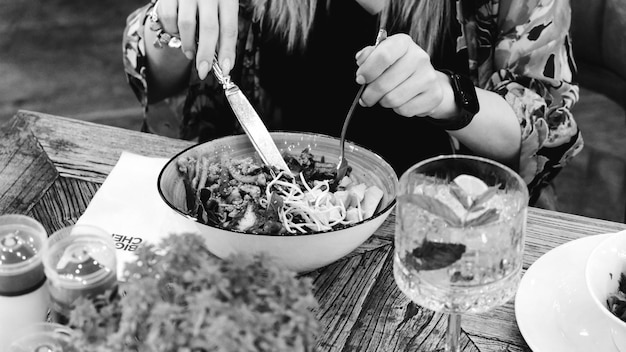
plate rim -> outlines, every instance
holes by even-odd
[[[522,277],[516,294],[514,307],[516,321],[520,332],[527,345],[535,352],[547,351],[554,352],[551,348],[555,346],[547,346],[540,341],[546,341],[546,339],[538,339],[535,334],[530,332],[537,329],[527,329],[530,325],[537,322],[537,318],[533,321],[531,317],[533,314],[527,311],[528,306],[523,307],[526,313],[522,314],[521,304],[534,294],[532,290],[526,291],[524,287],[532,285],[531,281],[536,279],[537,272],[542,269],[546,262],[552,261],[555,256],[562,255],[567,252],[571,251],[572,247],[578,247],[578,253],[585,256],[577,259],[585,262],[595,247],[604,240],[618,232],[607,233],[590,235],[578,238],[562,244],[550,250],[538,258],[535,262],[531,264]],[[554,325],[554,330],[558,330],[556,319],[550,319],[545,310],[540,310],[547,308],[543,306],[535,310],[542,313],[542,320],[551,322],[542,325]],[[607,332],[609,341],[615,352],[617,351],[609,334]],[[568,341],[566,336],[557,333],[556,335],[560,335],[564,341]],[[552,267],[551,270],[558,270],[558,267]],[[579,274],[584,278],[584,271]],[[561,348],[571,347],[566,345]],[[555,284],[560,281],[554,280]]]

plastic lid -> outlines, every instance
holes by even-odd
[[[44,278],[41,255],[41,250],[47,237],[46,231],[40,223],[34,219],[24,215],[14,214],[0,216],[0,295],[11,295],[19,293],[30,288],[38,287]]]
[[[56,273],[63,281],[76,281],[76,284],[81,286],[96,282],[109,275],[113,272],[115,268],[111,268],[110,265],[106,265],[107,259],[102,257],[104,244],[97,241],[100,238],[94,238],[90,241],[86,241],[85,238],[81,238],[75,237],[76,242],[67,246],[63,252],[56,265]],[[108,255],[115,255],[115,253],[107,252]]]
[[[111,237],[102,229],[87,225],[76,225],[55,232],[48,241],[44,250],[44,263],[46,276],[54,283],[66,288],[85,288],[97,285],[104,279],[116,274],[116,252],[114,243]]]
[[[55,323],[49,323],[37,323],[30,326],[19,334],[15,340],[10,345],[7,352],[62,352],[68,350],[69,342],[71,336],[74,332],[69,327]]]
[[[27,229],[21,229],[17,227],[5,227],[0,229],[0,266],[5,267],[16,267],[16,265],[33,259],[39,251],[37,243],[38,241],[33,237],[32,232]]]

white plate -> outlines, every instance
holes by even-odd
[[[522,277],[515,300],[515,314],[520,331],[526,342],[534,352],[588,352],[593,351],[618,352],[612,340],[609,328],[602,321],[601,315],[593,309],[593,303],[585,287],[585,262],[595,246],[612,234],[604,234],[581,238],[564,244],[549,251],[533,263]]]

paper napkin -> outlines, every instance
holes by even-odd
[[[135,251],[142,246],[148,243],[157,244],[163,238],[172,233],[198,233],[197,228],[171,209],[162,201],[157,189],[157,177],[168,159],[147,157],[128,152],[123,152],[118,161],[95,195],[82,216],[78,219],[77,224],[87,224],[97,226],[111,233],[116,246],[118,277],[121,278],[125,264],[136,260]]]

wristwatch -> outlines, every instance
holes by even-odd
[[[446,130],[458,130],[467,126],[478,112],[480,108],[474,84],[468,77],[448,70],[439,70],[449,76],[451,85],[454,93],[454,99],[457,106],[460,110],[459,114],[449,119],[435,119],[430,117],[428,118],[431,123]]]

